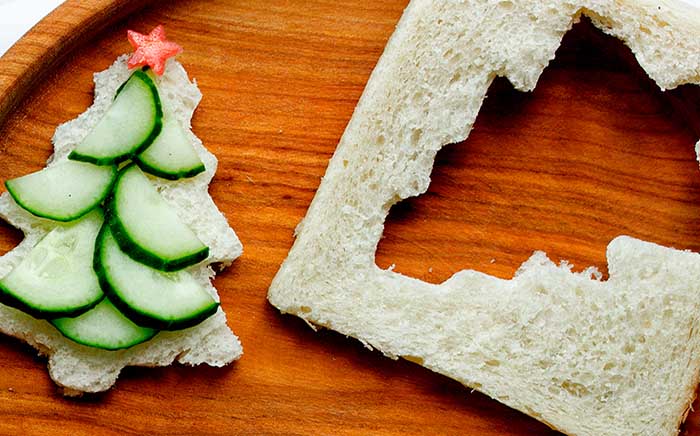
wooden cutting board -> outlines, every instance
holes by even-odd
[[[215,280],[233,331],[240,336],[246,354],[229,368],[134,368],[125,370],[114,390],[78,401],[61,398],[47,374],[44,359],[15,339],[0,337],[0,434],[324,434],[376,434],[531,435],[556,434],[547,427],[453,381],[405,361],[393,361],[333,332],[314,333],[300,319],[281,315],[266,302],[266,290],[292,243],[292,230],[304,215],[364,85],[408,0],[229,0],[160,2],[139,10],[147,1],[67,1],[0,60],[0,178],[4,180],[40,169],[51,152],[50,139],[57,125],[82,113],[92,102],[92,73],[107,68],[118,55],[131,51],[125,37],[127,27],[144,32],[163,22],[171,39],[186,47],[180,59],[205,95],[192,123],[194,131],[221,162],[210,192],[244,243],[245,254]],[[692,145],[698,139],[693,87],[661,94],[620,43],[602,35],[584,21],[568,34],[562,49],[533,94],[516,93],[506,81],[498,80],[492,87],[473,132],[465,143],[449,145],[438,156],[429,193],[393,208],[377,256],[378,265],[436,283],[465,267],[508,278],[534,250],[546,250],[554,260],[569,259],[578,271],[591,264],[606,272],[605,247],[613,237],[623,233],[682,249],[700,250],[700,179]],[[0,227],[0,252],[7,252],[21,240],[21,234],[4,223]],[[686,434],[700,434],[700,417],[694,412],[685,427]]]

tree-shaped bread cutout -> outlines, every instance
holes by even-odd
[[[625,237],[616,238],[608,245],[609,280],[605,281],[555,265],[540,252],[527,261],[512,280],[503,280],[471,270],[460,271],[438,286],[378,268],[373,259],[389,208],[398,201],[425,192],[436,153],[443,145],[462,141],[468,136],[489,85],[498,74],[506,77],[520,91],[532,90],[565,33],[583,13],[600,29],[624,41],[634,52],[641,66],[662,89],[695,82],[700,75],[700,49],[690,9],[674,10],[663,4],[599,1],[575,2],[458,2],[414,0],[410,3],[367,85],[303,222],[298,226],[295,244],[272,284],[267,298],[280,310],[355,338],[393,358],[403,357],[455,379],[567,433],[592,435],[611,434],[676,434],[694,396],[700,364],[696,357],[700,344],[700,256]]]
[[[179,62],[169,58],[182,50],[166,39],[161,25],[147,36],[129,31],[129,37],[137,52],[132,57],[122,56],[108,69],[95,75],[95,103],[76,119],[58,127],[53,139],[55,151],[44,170],[5,182],[8,190],[0,198],[0,216],[26,234],[21,244],[0,259],[0,331],[24,340],[49,357],[49,371],[53,380],[68,394],[104,391],[114,384],[122,368],[131,365],[158,366],[173,363],[223,365],[241,357],[241,344],[229,328],[211,280],[215,274],[210,264],[228,265],[243,252],[240,242],[208,193],[208,186],[217,168],[217,161],[190,129],[191,117],[202,96]]]

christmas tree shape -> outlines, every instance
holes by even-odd
[[[127,366],[165,366],[175,361],[190,365],[207,364],[220,367],[237,359],[243,354],[239,341],[227,325],[225,313],[218,305],[218,294],[211,282],[215,274],[210,265],[214,263],[226,267],[243,252],[241,243],[209,195],[208,186],[217,168],[217,159],[190,130],[192,115],[201,98],[200,90],[188,77],[182,65],[170,57],[180,52],[180,47],[166,41],[160,25],[149,35],[129,34],[138,56],[120,56],[108,70],[95,74],[95,97],[93,105],[77,118],[58,127],[53,137],[54,153],[48,160],[47,168],[58,168],[75,158],[77,149],[90,149],[84,146],[112,105],[119,104],[115,98],[132,75],[145,73],[156,86],[164,116],[160,135],[181,125],[181,133],[167,133],[169,140],[179,139],[190,143],[196,155],[186,157],[200,164],[189,166],[185,172],[145,176],[134,164],[121,169],[121,174],[130,168],[140,186],[159,199],[161,208],[172,212],[169,220],[192,232],[196,241],[206,246],[193,257],[170,268],[179,271],[164,276],[163,283],[175,277],[184,276],[191,288],[201,289],[212,303],[207,306],[206,319],[172,329],[144,336],[139,340],[150,339],[137,345],[112,351],[79,344],[63,336],[49,321],[33,317],[15,308],[0,305],[0,331],[25,341],[47,356],[50,376],[68,395],[104,391],[114,384],[121,370]],[[0,195],[0,216],[25,234],[23,241],[11,251],[0,258],[0,277],[7,277],[52,230],[66,225],[53,220],[38,217],[19,206],[9,193]],[[145,153],[129,157],[148,172],[148,159],[157,159],[162,152],[155,151],[149,156]],[[127,258],[121,262],[130,262],[146,276],[154,275],[152,267]],[[117,201],[117,193],[112,193],[110,206],[104,205],[108,222]],[[140,71],[137,66],[154,64],[155,74]],[[104,309],[102,303],[92,310]]]
[[[354,338],[392,358],[403,357],[463,383],[564,432],[583,435],[676,434],[692,403],[700,367],[700,254],[667,248],[621,235],[609,243],[607,252],[609,279],[603,282],[593,269],[574,274],[567,265],[556,265],[540,252],[525,262],[512,280],[504,280],[472,270],[461,271],[437,286],[377,267],[374,257],[391,205],[427,190],[436,153],[442,146],[466,140],[493,78],[504,75],[520,91],[531,91],[565,34],[583,13],[600,29],[627,43],[648,75],[663,89],[696,82],[700,76],[700,47],[689,9],[670,10],[666,3],[594,1],[556,2],[463,2],[413,0],[408,6],[369,81],[302,223],[298,226],[295,243],[269,289],[268,300],[282,312],[297,315],[312,325],[327,327]]]

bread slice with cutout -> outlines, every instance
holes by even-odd
[[[505,75],[519,91],[531,91],[568,30],[584,14],[601,30],[626,42],[645,71],[662,89],[700,81],[699,12],[678,1],[582,0],[569,1],[489,0],[412,0],[405,11],[367,85],[303,221],[298,226],[293,247],[270,287],[268,300],[282,312],[295,314],[313,325],[326,327],[357,339],[393,358],[403,357],[455,379],[564,432],[579,435],[674,435],[691,407],[700,367],[700,256],[623,236],[611,241],[607,251],[610,279],[602,282],[592,270],[577,274],[537,253],[521,267],[512,280],[503,280],[474,271],[462,271],[438,286],[376,267],[375,254],[389,208],[400,200],[426,192],[436,152],[444,145],[466,140],[493,78]]]
[[[109,351],[82,346],[65,338],[45,320],[38,320],[10,307],[0,305],[0,332],[25,340],[49,359],[48,363],[50,376],[61,387],[66,395],[78,395],[85,392],[99,392],[109,389],[115,382],[121,370],[127,366],[166,366],[176,361],[190,365],[207,364],[215,366],[223,366],[239,358],[243,352],[240,343],[227,325],[225,315],[222,309],[199,325],[181,331],[161,332],[154,338],[144,343],[125,350]],[[173,182],[151,176],[151,181],[184,221],[210,249],[210,257],[204,262],[188,269],[218,301],[218,295],[211,282],[216,273],[210,264],[227,266],[242,253],[241,243],[208,193],[208,186],[217,168],[217,160],[188,128],[187,132],[207,170],[193,178]],[[48,167],[66,159],[68,154],[85,136],[102,117],[109,106],[118,88],[131,75],[126,64],[127,56],[122,56],[108,69],[95,75],[95,102],[89,109],[77,118],[58,127],[53,138],[55,152],[49,160]],[[184,126],[189,127],[193,113],[201,98],[201,94],[196,84],[190,81],[183,67],[177,61],[169,60],[164,75],[156,79],[163,106]],[[56,223],[33,216],[17,205],[7,193],[0,195],[0,216],[24,233],[24,239],[15,249],[0,258],[0,277],[8,274]]]

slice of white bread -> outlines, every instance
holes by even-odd
[[[177,360],[183,364],[195,365],[204,363],[215,366],[222,366],[239,358],[243,352],[238,339],[227,326],[225,313],[220,308],[216,314],[197,326],[176,332],[161,332],[152,340],[126,350],[106,351],[79,345],[65,338],[46,321],[37,320],[17,310],[0,305],[0,331],[24,340],[49,358],[48,366],[51,378],[61,387],[66,395],[77,395],[84,392],[98,392],[110,389],[124,366],[166,366]],[[182,65],[173,60],[169,60],[163,77],[156,78],[164,110],[177,118],[185,129],[206,167],[206,171],[193,178],[173,182],[154,177],[150,177],[164,198],[177,210],[178,214],[210,248],[210,257],[204,262],[188,269],[218,301],[218,295],[211,283],[215,273],[210,264],[215,263],[227,266],[243,253],[241,243],[208,193],[208,186],[217,168],[217,160],[202,144],[189,128],[193,113],[201,98],[201,94],[196,84],[190,81]],[[77,145],[101,118],[112,101],[117,89],[131,75],[126,65],[127,56],[122,56],[108,69],[95,75],[95,103],[79,117],[58,127],[53,138],[55,152],[48,161],[48,166],[65,159],[72,148]],[[5,276],[56,223],[35,217],[19,207],[7,193],[0,195],[0,216],[11,224],[24,232],[25,238],[15,249],[0,258],[0,277]]]
[[[503,280],[474,271],[462,271],[438,286],[376,267],[375,254],[389,208],[400,200],[426,192],[436,152],[444,145],[466,140],[493,78],[505,75],[518,90],[531,91],[568,30],[584,14],[599,28],[627,43],[642,66],[662,89],[700,81],[700,13],[680,2],[615,0],[565,1],[543,0],[412,0],[405,11],[367,85],[305,217],[297,228],[296,241],[269,289],[268,300],[282,312],[295,314],[313,325],[323,326],[357,339],[393,358],[403,357],[459,381],[564,432],[579,435],[675,435],[691,404],[698,381],[700,341],[700,256],[625,237],[614,239],[608,248],[610,279],[604,282],[593,269],[575,275],[567,266],[556,266],[540,252],[524,263],[512,280]]]

